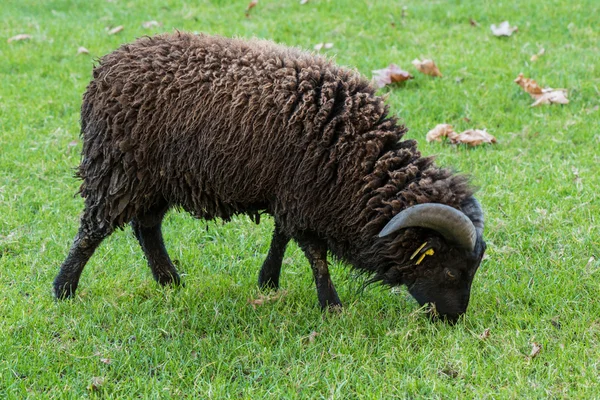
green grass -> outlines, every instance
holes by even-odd
[[[246,1],[100,0],[4,0],[0,6],[0,340],[0,398],[162,398],[175,397],[204,398],[594,398],[600,393],[600,200],[600,48],[600,4],[596,0],[508,1],[354,1],[312,0],[304,6],[297,0],[263,1],[245,18]],[[51,296],[51,283],[76,231],[83,200],[75,196],[79,183],[71,176],[79,160],[78,117],[81,96],[91,76],[92,60],[139,36],[175,29],[247,37],[257,36],[310,49],[318,42],[332,42],[336,45],[325,53],[366,75],[393,62],[412,72],[416,78],[401,86],[385,88],[392,111],[403,119],[425,154],[438,154],[437,162],[472,174],[487,216],[488,256],[475,280],[468,316],[455,326],[428,322],[404,289],[398,293],[374,286],[360,292],[361,281],[344,265],[333,265],[334,280],[346,309],[339,315],[324,315],[319,311],[308,263],[295,245],[288,249],[281,281],[287,293],[276,301],[254,308],[247,301],[257,297],[256,274],[269,246],[271,219],[258,226],[241,217],[226,225],[197,221],[182,213],[169,213],[164,230],[169,249],[187,284],[181,289],[158,288],[129,229],[110,236],[96,253],[83,274],[77,298],[57,304]],[[424,141],[425,133],[439,123],[451,123],[458,129],[485,128],[499,139],[496,146],[469,149]],[[529,108],[532,101],[512,80],[521,72],[547,86],[569,88],[570,105]],[[445,76],[437,80],[416,73],[409,62],[418,57],[433,57]],[[493,38],[488,25],[507,19],[520,30],[510,38]],[[7,43],[7,39],[19,33],[31,33],[32,40]],[[106,26],[125,25],[123,32],[109,37]],[[144,30],[142,22],[158,19],[164,26]],[[527,358],[535,341],[543,347],[537,358]],[[542,46],[547,52],[536,63],[529,60]],[[89,48],[91,55],[76,55],[78,46]],[[489,327],[489,339],[479,337]],[[104,379],[93,388],[93,378]],[[481,24],[471,27],[469,17]]]

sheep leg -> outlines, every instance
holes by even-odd
[[[102,228],[93,223],[93,218],[88,218],[85,213],[81,219],[80,227],[67,257],[61,266],[60,270],[53,283],[54,289],[54,293],[57,299],[65,299],[74,296],[76,291],[81,274],[86,264],[96,249],[103,240],[113,232],[113,228],[108,228],[105,224]]]
[[[161,204],[162,205],[154,207],[145,213],[133,219],[131,223],[134,233],[143,250],[154,278],[159,284],[163,285],[172,284],[179,285],[181,281],[176,269],[171,260],[166,250],[162,234],[161,226],[163,218],[169,207]]]
[[[310,263],[315,281],[319,301],[322,309],[336,310],[342,307],[342,304],[333,285],[328,268],[327,257],[327,248],[325,243],[317,239],[313,239],[301,238],[298,242]]]
[[[286,248],[290,238],[287,234],[283,233],[279,225],[276,220],[272,240],[268,254],[259,273],[258,284],[261,289],[279,289],[279,281],[282,263]]]

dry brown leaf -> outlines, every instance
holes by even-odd
[[[153,20],[149,21],[146,21],[142,23],[142,27],[146,29],[150,29],[150,28],[162,26],[162,25],[160,22]]]
[[[249,298],[248,303],[254,307],[252,308],[256,308],[256,306],[261,306],[267,303],[270,303],[275,301],[283,297],[288,293],[284,290],[280,290],[271,294],[259,294],[258,298],[254,299],[250,299]]]
[[[105,381],[106,380],[102,377],[93,377],[92,380],[91,384],[88,386],[88,390],[97,391],[104,385]]]
[[[77,54],[89,54],[89,50],[84,47],[80,46],[77,50]]]
[[[484,331],[479,337],[482,340],[484,340],[490,337],[490,328],[486,328]]]
[[[386,68],[378,70],[373,70],[373,79],[376,86],[380,88],[392,83],[401,82],[413,79],[413,76],[408,72],[403,70],[395,64],[391,64]]]
[[[28,40],[32,38],[32,36],[28,34],[18,34],[8,39],[7,42],[10,43],[14,41],[19,41]]]
[[[246,10],[245,13],[246,17],[249,17],[250,15],[250,10],[257,6],[258,2],[258,0],[252,0],[248,5]]]
[[[534,357],[538,356],[542,349],[542,347],[540,344],[533,342],[532,345],[532,349],[528,357],[531,359],[536,358]]]
[[[537,61],[543,54],[544,56],[545,50],[546,49],[542,48],[538,51],[538,53],[531,56],[530,61],[533,62]]]
[[[491,28],[492,32],[495,36],[511,36],[514,32],[518,31],[518,27],[514,26],[511,27],[508,21],[503,21],[497,26],[493,23],[490,28]]]
[[[567,104],[570,102],[566,96],[567,94],[567,89],[558,89],[546,88],[542,89],[535,80],[529,78],[525,78],[521,72],[518,77],[513,81],[524,89],[535,101],[531,106],[538,106],[544,104]]]
[[[525,78],[521,72],[514,81],[516,83],[524,89],[528,93],[533,96],[542,95],[542,89],[535,80],[529,78]]]
[[[312,331],[309,335],[304,338],[305,343],[313,343],[315,340],[318,335],[319,337],[319,333],[315,331]]]
[[[453,137],[449,137],[451,143],[456,144],[466,144],[471,146],[475,146],[487,143],[491,144],[496,143],[496,138],[485,131],[487,130],[477,130],[471,129],[463,132]]]
[[[430,76],[439,77],[443,77],[440,71],[433,60],[429,59],[425,59],[422,61],[418,60],[420,59],[416,59],[411,62],[420,72]]]
[[[441,142],[444,137],[449,137],[457,135],[452,126],[448,124],[439,124],[427,133],[426,138],[427,142],[436,141]]]
[[[566,97],[567,93],[566,89],[557,89],[545,88],[542,94],[536,97],[536,101],[530,106],[533,107],[538,106],[544,104],[568,104],[569,102],[568,98]]]
[[[472,18],[470,18],[469,23],[470,21],[470,25],[474,27],[478,27],[479,25],[479,23]]]
[[[113,28],[108,31],[108,35],[112,35],[116,34],[120,32],[124,29],[124,27],[123,25],[119,25],[119,26]]]

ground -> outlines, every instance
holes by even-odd
[[[597,1],[392,1],[262,0],[245,16],[248,1],[131,1],[5,0],[0,7],[0,243],[0,398],[161,397],[220,398],[593,398],[600,392],[600,306],[598,291],[600,280],[599,121],[600,5]],[[185,287],[177,289],[157,287],[129,228],[106,239],[86,268],[75,300],[55,303],[50,285],[74,237],[82,204],[73,175],[80,151],[78,118],[81,96],[90,77],[94,59],[137,37],[174,29],[269,39],[308,49],[319,43],[334,43],[332,48],[320,51],[371,78],[371,71],[395,62],[416,77],[407,83],[382,89],[394,114],[402,118],[424,154],[436,154],[438,163],[472,175],[485,211],[488,255],[475,279],[469,312],[456,326],[429,322],[406,291],[374,287],[361,290],[363,279],[341,264],[333,264],[333,278],[345,308],[340,314],[323,315],[319,309],[308,263],[296,246],[288,248],[281,282],[286,292],[258,304],[257,273],[268,248],[272,223],[267,217],[258,227],[242,216],[228,224],[200,222],[182,213],[170,212],[165,223],[166,242],[184,277]],[[427,131],[440,123],[450,123],[458,130],[485,128],[499,140],[496,145],[468,148],[424,141]],[[513,81],[521,71],[544,86],[568,89],[569,104],[529,108],[533,100]],[[410,61],[433,57],[444,77],[433,78],[417,73]],[[519,28],[511,37],[495,38],[488,27],[506,20]],[[32,35],[26,40],[7,41],[19,33]],[[109,36],[108,30],[121,25],[123,30]],[[142,23],[154,20],[160,23],[144,29]],[[545,48],[536,62],[530,57]],[[81,45],[90,53],[76,54]]]

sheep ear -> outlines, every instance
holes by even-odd
[[[388,223],[381,231],[378,236],[383,237],[388,235],[401,229],[412,227],[420,227],[434,230],[441,234],[448,242],[460,246],[473,252],[477,238],[477,229],[467,215],[460,211],[452,207],[442,204],[430,203],[412,206],[402,211],[391,219]]]

